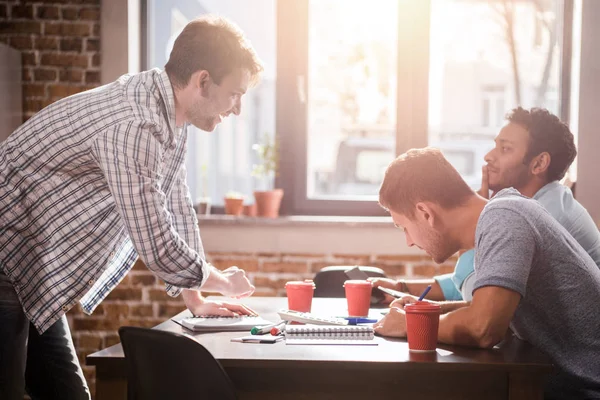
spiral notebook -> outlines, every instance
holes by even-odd
[[[301,344],[324,345],[375,345],[379,344],[374,340],[374,332],[372,326],[358,325],[348,325],[344,326],[336,325],[287,325],[284,333],[286,345],[297,345]]]

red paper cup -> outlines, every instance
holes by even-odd
[[[285,284],[288,301],[288,309],[300,312],[310,312],[312,304],[313,294],[315,286],[313,281],[290,281]]]
[[[348,305],[348,315],[354,317],[365,317],[369,314],[372,286],[371,281],[361,280],[347,280],[344,284],[345,292]]]
[[[411,304],[405,306],[408,345],[410,351],[435,351],[437,346],[439,319],[441,311],[441,306],[428,302],[422,301]]]

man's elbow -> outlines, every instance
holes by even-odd
[[[476,337],[477,346],[481,348],[488,349],[492,348],[503,340],[505,336],[505,332],[501,330],[490,327],[485,327],[479,331]]]

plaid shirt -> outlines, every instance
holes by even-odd
[[[167,283],[167,292],[175,297],[184,288],[199,288],[208,277],[209,267],[205,261],[197,222],[185,178],[186,129],[175,128],[174,95],[167,74],[156,69],[133,75],[125,75],[114,83],[63,99],[40,111],[0,144],[0,266],[12,282],[28,318],[42,333],[80,300],[85,312],[90,313],[126,275],[139,255],[150,270]]]

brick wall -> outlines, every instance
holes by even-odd
[[[0,41],[22,52],[23,104],[23,117],[24,121],[46,106],[61,98],[98,86],[100,82],[100,0],[56,0],[34,1],[12,1],[0,0]]]
[[[79,308],[73,309],[68,315],[76,348],[86,377],[93,393],[95,381],[94,367],[85,366],[86,355],[119,342],[117,331],[119,326],[128,325],[152,327],[185,309],[181,298],[174,299],[165,294],[163,283],[148,271],[142,263],[138,262],[133,269],[91,316],[84,315]],[[317,271],[327,265],[370,265],[382,268],[389,277],[404,278],[428,277],[453,271],[455,259],[440,266],[433,263],[429,257],[413,256],[360,255],[344,254],[325,254],[213,253],[206,256],[218,268],[223,269],[235,265],[246,270],[256,289],[255,296],[285,296],[284,283],[290,280],[312,278]]]

